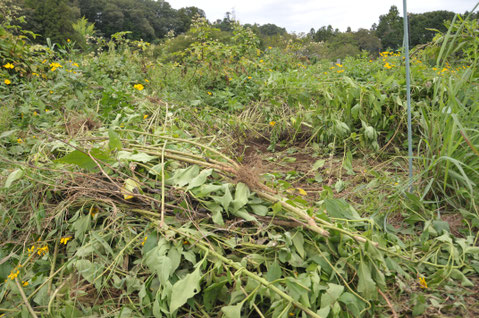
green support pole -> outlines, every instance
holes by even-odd
[[[406,72],[406,79],[407,101],[407,117],[408,139],[408,150],[409,172],[409,191],[412,192],[413,188],[413,168],[412,159],[413,155],[412,148],[412,139],[411,112],[410,89],[410,72],[409,49],[408,22],[407,11],[407,0],[403,0],[404,20],[403,18],[404,26],[404,41],[403,39],[404,47],[405,60]]]

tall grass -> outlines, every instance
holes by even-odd
[[[441,43],[436,65],[440,69],[452,62],[463,64],[466,69],[459,77],[437,78],[434,89],[434,95],[430,103],[419,104],[421,133],[421,140],[417,151],[423,156],[419,167],[422,179],[425,183],[423,198],[430,198],[440,203],[441,207],[448,206],[458,210],[464,215],[470,217],[475,225],[479,225],[479,210],[477,204],[479,197],[478,187],[479,180],[479,94],[477,64],[477,49],[479,45],[479,39],[477,35],[477,22],[469,18],[453,20],[447,33],[438,39],[437,43]]]

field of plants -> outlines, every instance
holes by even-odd
[[[189,43],[179,50],[174,37],[158,45],[128,40],[126,31],[106,39],[90,36],[84,24],[84,42],[32,44],[27,39],[33,35],[6,20],[0,27],[0,317],[412,317],[479,317],[479,116],[478,21],[459,16],[452,21],[447,33],[438,33],[432,42],[411,52],[411,90],[414,155],[414,177],[411,191],[408,181],[405,58],[400,51],[346,58],[340,63],[309,59],[301,39],[288,41],[283,48],[262,46],[250,29],[235,25],[231,39],[222,42],[214,38],[215,28],[199,18],[183,38]]]

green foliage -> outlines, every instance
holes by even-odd
[[[387,49],[396,50],[402,46],[403,42],[404,33],[403,24],[403,19],[400,14],[397,7],[393,5],[390,9],[388,13],[379,17],[379,22],[376,29],[376,34],[381,41],[383,49]]]
[[[25,28],[43,36],[40,41],[43,42],[48,38],[57,43],[65,43],[68,38],[72,39],[75,35],[72,25],[76,19],[78,19],[80,14],[79,10],[74,6],[72,1],[68,0],[47,0],[43,1],[29,0],[22,0],[24,1],[22,14],[25,15],[25,19],[26,23]]]

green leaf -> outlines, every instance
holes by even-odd
[[[345,157],[343,165],[343,167],[347,172],[349,175],[353,175],[355,174],[352,166],[352,153],[348,150]]]
[[[377,294],[376,285],[371,276],[371,272],[369,267],[365,262],[361,260],[358,270],[358,275],[359,279],[358,284],[358,291],[364,296],[368,299],[375,299]]]
[[[74,265],[77,270],[82,276],[84,278],[90,283],[92,283],[95,279],[101,272],[103,268],[103,265],[97,263],[93,263],[88,260],[84,259],[80,259],[76,261],[75,261]],[[101,282],[100,278],[97,282]]]
[[[224,225],[224,221],[222,215],[223,209],[218,203],[214,202],[206,202],[205,204],[208,209],[208,210],[212,212],[212,219],[214,223],[220,225]]]
[[[462,272],[457,269],[453,269],[450,274],[453,279],[460,280],[463,287],[473,287],[474,285]]]
[[[175,186],[182,187],[190,183],[193,179],[199,175],[200,171],[199,167],[196,165],[194,165],[184,169],[178,169],[172,177],[171,180]]]
[[[276,261],[275,260],[269,267],[265,277],[267,281],[272,282],[281,278],[282,274],[282,271],[280,266],[278,262]]]
[[[232,202],[233,211],[237,211],[247,204],[250,193],[250,191],[246,184],[240,182],[240,183],[237,184],[235,194],[235,198]]]
[[[424,295],[418,295],[415,300],[415,306],[414,304],[412,315],[415,317],[423,314],[427,308],[426,299]]]
[[[361,300],[351,293],[347,292],[344,292],[339,298],[338,300],[346,305],[349,311],[352,313],[353,317],[360,317],[361,310],[364,308],[364,304]]]
[[[354,220],[360,220],[361,218],[357,212],[343,199],[325,199],[324,204],[327,212],[330,217],[345,219]]]
[[[199,284],[202,276],[200,269],[201,265],[205,260],[197,264],[195,269],[193,273],[187,274],[184,278],[179,280],[173,285],[172,290],[170,305],[170,312],[172,313],[176,310],[184,305],[190,298],[199,293],[201,289]]]
[[[263,205],[250,205],[250,206],[255,214],[260,216],[264,216],[267,215],[268,211],[268,207],[267,207]]]
[[[201,172],[201,173],[193,179],[191,181],[188,186],[186,190],[190,190],[194,188],[198,187],[202,185],[206,182],[207,178],[207,177],[211,175],[213,171],[213,169],[207,169],[202,171]]]
[[[240,217],[246,220],[247,221],[256,221],[256,218],[252,215],[248,213],[245,209],[240,209],[237,211],[232,211],[231,213],[236,216]]]
[[[6,131],[1,134],[0,135],[0,139],[7,137],[15,133],[18,130],[9,130],[11,131]]]
[[[337,193],[339,193],[343,191],[345,187],[344,181],[342,180],[338,180],[335,184],[334,186]]]
[[[169,257],[160,254],[158,249],[154,249],[146,255],[145,259],[145,263],[153,273],[154,272],[157,274],[161,284],[164,285],[169,279],[172,267],[172,263]]]
[[[156,156],[152,156],[145,153],[141,153],[132,154],[131,152],[125,151],[119,151],[118,154],[118,160],[122,160],[135,161],[139,162],[146,163],[153,160],[159,158]]]
[[[92,171],[97,168],[97,163],[86,153],[78,150],[74,150],[63,157],[53,161],[59,163],[74,164],[84,169]],[[90,149],[90,154],[95,160],[105,162],[111,162],[112,158],[103,150],[96,148]]]
[[[304,244],[304,238],[301,232],[295,232],[297,233],[293,236],[292,241],[296,250],[303,259],[305,257]]]
[[[5,188],[9,188],[14,182],[20,179],[23,175],[23,170],[19,169],[17,169],[12,172],[8,176],[4,186]]]
[[[45,306],[48,305],[49,298],[48,291],[48,285],[44,285],[38,292],[34,298],[34,302],[41,306]]]
[[[221,310],[226,318],[241,318],[241,310],[245,300],[233,306],[226,306],[221,308]]]
[[[117,150],[121,150],[122,148],[122,143],[120,137],[113,129],[109,129],[108,136],[109,134],[109,147],[110,151]]]
[[[227,280],[225,280],[212,284],[205,289],[203,293],[203,303],[207,311],[211,311],[211,310],[215,304],[218,297],[223,288],[227,282]]]
[[[231,193],[229,189],[229,185],[227,184],[225,184],[223,188],[224,192],[224,195],[220,197],[218,196],[212,196],[213,200],[218,203],[221,204],[225,211],[228,211],[229,206],[233,199]]]
[[[338,299],[343,292],[344,290],[344,286],[339,285],[331,283],[328,283],[328,288],[321,298],[321,308],[330,306],[334,304]]]
[[[312,169],[314,170],[318,170],[318,169],[323,167],[326,161],[324,159],[320,159],[316,161],[313,165]]]

